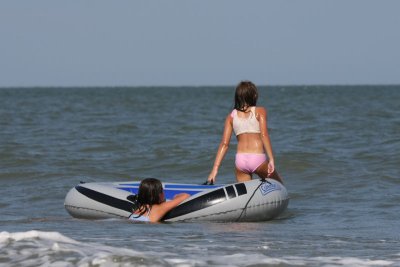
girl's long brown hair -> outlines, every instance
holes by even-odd
[[[155,178],[147,178],[142,180],[139,187],[138,194],[134,196],[131,200],[133,201],[133,212],[139,211],[138,218],[144,214],[150,210],[152,205],[161,203],[165,200],[161,198],[163,191],[163,189],[161,181]]]
[[[258,93],[257,88],[253,82],[249,81],[242,81],[237,85],[235,95],[235,104],[234,108],[237,110],[241,111],[245,111],[248,107],[252,106],[256,106],[258,97]]]

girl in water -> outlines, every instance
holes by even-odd
[[[157,222],[161,220],[167,212],[177,206],[191,195],[184,193],[178,194],[174,196],[173,200],[167,201],[165,199],[162,184],[158,179],[152,178],[148,178],[141,181],[137,195],[133,196],[130,200],[134,202],[133,212],[129,218],[129,219],[134,221],[149,222]]]
[[[242,81],[237,85],[235,95],[235,103],[234,110],[226,117],[222,139],[218,149],[213,168],[208,178],[209,183],[215,182],[219,167],[228,149],[232,133],[234,131],[238,141],[236,157],[235,156],[236,176],[237,181],[240,182],[251,180],[253,172],[262,178],[272,178],[282,183],[282,179],[275,170],[274,158],[270,139],[267,128],[267,112],[265,108],[256,106],[258,95],[256,86],[251,81]]]

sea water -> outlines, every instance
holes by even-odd
[[[0,88],[0,266],[400,266],[400,86],[285,86],[261,87],[258,104],[268,109],[268,124],[277,168],[284,180],[291,197],[288,209],[278,218],[269,222],[246,223],[217,223],[203,222],[144,224],[121,219],[97,220],[82,220],[71,217],[63,207],[64,198],[69,189],[81,181],[94,182],[139,180],[145,177],[157,177],[163,181],[202,184],[209,174],[222,133],[224,120],[233,107],[234,87],[54,88]],[[217,183],[230,183],[234,181],[234,158],[236,141],[233,135],[229,151],[224,160],[217,178]]]

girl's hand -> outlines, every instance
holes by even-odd
[[[269,176],[275,171],[275,167],[274,160],[270,160],[268,164],[268,176]]]
[[[215,183],[216,178],[218,171],[219,170],[214,170],[214,168],[210,174],[209,174],[208,178],[208,182],[211,183]]]

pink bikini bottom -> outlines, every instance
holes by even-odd
[[[267,160],[266,154],[241,153],[237,153],[236,155],[235,162],[236,167],[240,170],[246,173],[250,174],[254,173],[259,166]]]

